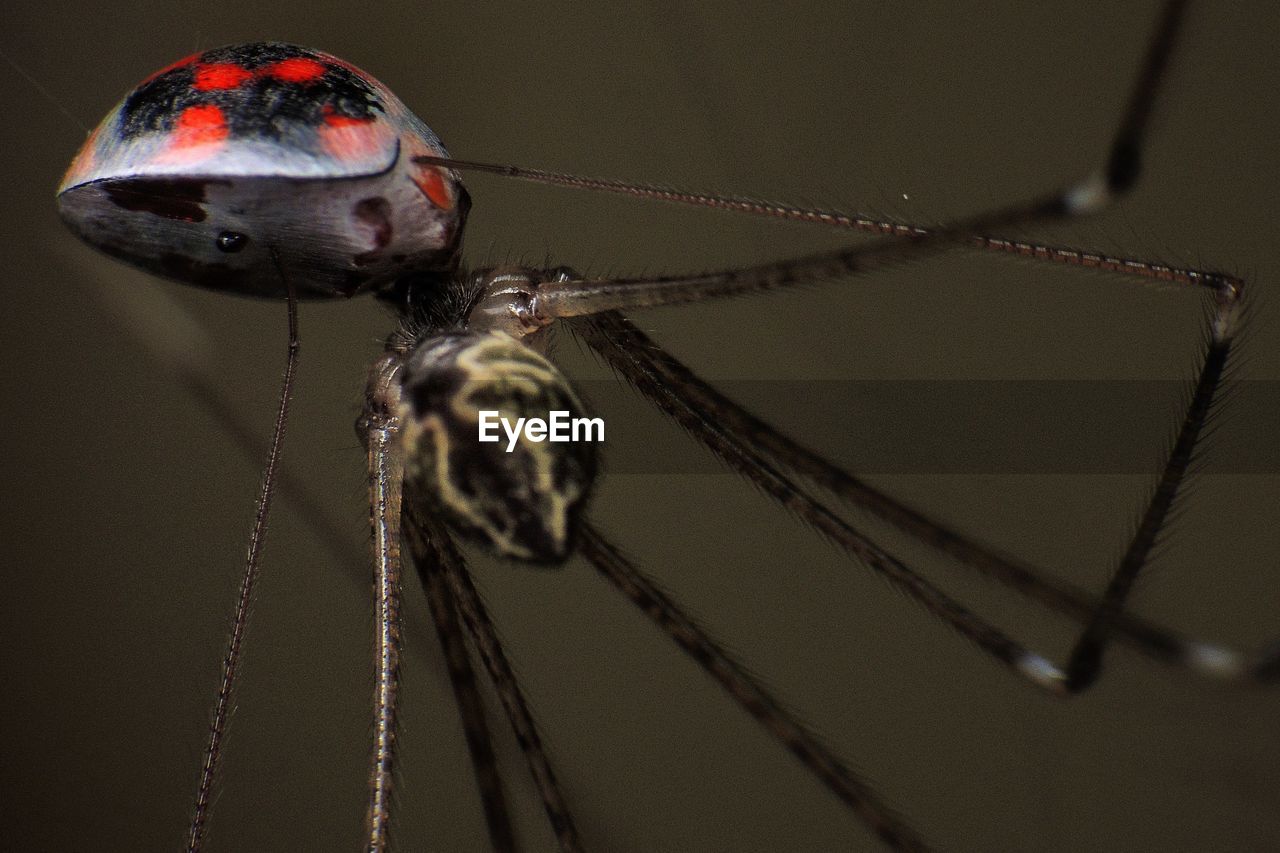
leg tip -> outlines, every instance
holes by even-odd
[[[1059,667],[1041,655],[1026,651],[1015,663],[1015,668],[1032,682],[1054,694],[1065,695],[1065,675]]]
[[[1063,206],[1068,215],[1085,215],[1096,211],[1106,206],[1112,196],[1111,185],[1109,178],[1100,173],[1095,173],[1066,192],[1063,198]]]
[[[1245,671],[1244,664],[1239,655],[1231,650],[1210,644],[1194,643],[1186,651],[1188,665],[1199,671],[1212,676],[1229,680],[1239,678]]]

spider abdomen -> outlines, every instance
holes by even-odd
[[[469,203],[459,179],[446,169],[414,162],[414,157],[447,153],[437,136],[382,84],[345,61],[319,51],[281,43],[263,42],[218,47],[183,59],[143,81],[110,112],[81,148],[58,189],[60,215],[79,236],[104,252],[161,275],[189,283],[269,297],[284,297],[286,275],[303,296],[348,296],[383,284],[405,271],[451,268]]]

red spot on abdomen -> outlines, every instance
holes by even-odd
[[[169,147],[161,159],[170,162],[196,156],[206,156],[212,152],[195,150],[221,145],[229,135],[225,114],[218,106],[209,104],[186,107],[180,114],[170,135]]]
[[[316,80],[322,76],[326,70],[325,65],[313,59],[296,57],[279,61],[263,69],[263,73],[285,82],[298,83],[304,83]]]
[[[232,63],[216,63],[196,66],[193,87],[198,90],[205,91],[237,88],[253,76],[252,72]]]
[[[215,105],[207,104],[188,107],[179,115],[174,127],[172,145],[184,147],[222,141],[227,135],[226,117],[221,108]]]
[[[367,157],[375,153],[384,142],[374,117],[356,117],[346,116],[336,113],[330,105],[325,105],[323,112],[324,125],[318,129],[321,141],[326,151],[336,159],[345,160]]]
[[[324,117],[325,124],[330,127],[346,127],[357,126],[367,124],[375,120],[371,117],[355,117],[345,116],[332,112],[330,107],[326,107]]]
[[[421,166],[414,182],[427,198],[437,207],[444,210],[451,210],[454,205],[454,198],[439,169],[431,166]]]

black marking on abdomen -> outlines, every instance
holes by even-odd
[[[360,200],[352,207],[352,215],[358,223],[368,229],[371,233],[373,248],[367,251],[354,256],[353,261],[358,266],[374,262],[386,246],[390,244],[394,231],[391,219],[392,209],[390,204],[384,197],[371,197]]]
[[[206,218],[206,211],[202,205],[206,200],[206,188],[209,183],[229,184],[229,181],[161,178],[157,179],[135,179],[107,182],[102,188],[115,205],[125,210],[145,212],[169,219],[190,222],[203,222]]]

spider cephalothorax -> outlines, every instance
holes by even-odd
[[[551,412],[574,420],[584,415],[584,407],[568,382],[549,360],[502,331],[441,333],[426,340],[406,360],[402,408],[408,459],[407,474],[455,528],[505,556],[540,562],[561,562],[570,552],[578,519],[596,472],[596,444],[579,440],[558,441],[548,434],[531,438],[524,430],[510,430],[510,425],[547,417]],[[483,417],[492,426],[507,424],[507,436],[493,430],[479,443]]]

